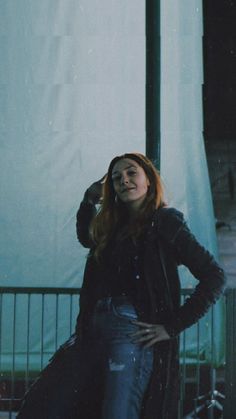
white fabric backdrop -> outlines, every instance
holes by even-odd
[[[86,252],[77,242],[75,231],[75,215],[84,191],[89,184],[103,175],[111,158],[125,151],[145,151],[145,0],[102,0],[10,0],[0,2],[0,52],[0,135],[1,153],[0,158],[1,176],[0,225],[1,229],[0,246],[0,286],[29,286],[78,287],[81,283]],[[161,170],[166,185],[170,203],[184,211],[194,231],[200,240],[216,253],[213,213],[202,136],[202,119],[201,96],[202,70],[201,43],[202,24],[201,1],[188,0],[174,1],[162,1],[161,30],[162,39],[161,150]],[[3,305],[6,310],[2,320],[2,336],[8,336],[2,345],[3,353],[11,353],[14,338],[9,335],[13,320],[11,313],[12,299],[8,296]],[[22,296],[17,306],[16,351],[25,353],[25,317],[27,309]],[[41,303],[35,300],[32,304],[32,317],[30,346],[34,354],[40,352],[40,327],[38,312]],[[49,352],[54,350],[53,302],[49,300],[46,304],[47,315],[50,319],[45,326],[46,347]],[[68,326],[62,314],[60,324],[60,343],[68,335]],[[192,280],[189,275],[184,275],[184,285],[191,286]]]
[[[161,171],[166,187],[169,203],[183,211],[190,227],[200,242],[208,248],[216,257],[218,256],[216,238],[215,223],[203,137],[202,97],[203,71],[202,41],[203,31],[202,0],[162,0],[161,5],[161,61],[162,65],[161,78]],[[214,308],[214,323],[209,313],[200,323],[200,352],[203,359],[208,361],[213,358],[219,365],[224,361],[224,307],[221,300]],[[193,327],[187,331],[187,360],[193,362],[196,353],[197,343],[197,328]],[[190,288],[196,285],[196,281],[185,267],[181,267],[180,272],[182,286]],[[214,325],[213,354],[211,350],[212,325]]]
[[[89,184],[103,175],[112,157],[127,150],[145,151],[145,71],[144,0],[124,1],[96,0],[43,0],[38,2],[29,0],[10,0],[0,4],[2,20],[0,45],[1,55],[1,139],[1,203],[0,211],[1,235],[0,248],[1,266],[0,279],[1,285],[27,286],[78,286],[81,282],[85,252],[77,242],[75,232],[75,214],[85,189]]]

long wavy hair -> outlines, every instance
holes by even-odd
[[[151,161],[145,156],[139,153],[126,153],[112,159],[110,163],[105,181],[103,185],[102,203],[100,209],[90,225],[90,235],[95,245],[94,255],[98,262],[105,248],[106,248],[111,238],[115,236],[118,241],[130,236],[135,241],[143,232],[155,210],[156,209],[165,205],[164,198],[163,187],[159,173]],[[135,217],[129,217],[126,205],[117,197],[113,186],[112,173],[115,164],[122,159],[130,159],[135,161],[138,165],[142,167],[150,183],[146,196]]]

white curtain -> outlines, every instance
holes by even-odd
[[[1,188],[0,211],[0,286],[23,286],[80,287],[87,252],[77,241],[75,230],[76,212],[86,188],[105,173],[112,157],[127,151],[145,151],[145,2],[141,0],[39,0],[9,0],[0,2],[0,71],[0,180]],[[12,371],[12,350],[14,343],[17,354],[14,368],[23,371],[26,365],[27,313],[27,301],[25,296],[17,297],[16,306],[17,313],[15,344],[13,333],[13,318],[14,297],[4,296],[0,310],[1,333],[0,340],[0,357],[4,371]],[[40,369],[40,354],[42,342],[41,308],[43,303],[39,297],[32,297],[30,305],[31,314],[30,329],[30,369]],[[55,299],[46,296],[44,303],[45,316],[44,333],[44,364],[55,349]],[[70,328],[66,319],[68,312],[67,298],[63,297],[59,300],[58,345],[69,336]],[[74,319],[79,306],[75,301],[73,312]]]
[[[145,151],[145,2],[141,0],[124,1],[94,0],[9,0],[0,4],[0,13],[2,20],[0,44],[1,56],[1,124],[0,128],[1,154],[1,200],[0,277],[1,285],[27,286],[80,286],[86,252],[77,242],[75,231],[75,214],[86,187],[104,174],[111,158],[117,154],[132,150]]]
[[[161,172],[166,186],[168,203],[183,211],[189,225],[199,241],[218,258],[214,214],[203,137],[202,95],[203,73],[203,58],[202,47],[203,25],[202,0],[162,0],[161,5]],[[203,362],[208,362],[213,358],[217,365],[223,363],[224,353],[224,307],[221,300],[214,308],[214,322],[209,313],[200,323],[200,350]],[[198,343],[197,338],[197,328],[193,327],[187,331],[187,361],[194,362]],[[181,267],[180,272],[182,287],[192,288],[196,285],[196,281],[185,267]],[[211,325],[214,325],[213,354],[211,348],[212,332]]]

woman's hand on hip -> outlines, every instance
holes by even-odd
[[[145,343],[144,346],[146,348],[151,346],[158,342],[160,342],[164,340],[169,340],[170,338],[164,326],[160,324],[151,324],[143,322],[137,321],[132,321],[132,323],[140,327],[140,330],[136,332],[129,335],[132,339],[133,344],[134,343]]]

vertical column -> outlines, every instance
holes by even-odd
[[[156,166],[160,169],[160,1],[152,0],[147,0],[146,3],[146,153],[148,157],[152,159]]]

